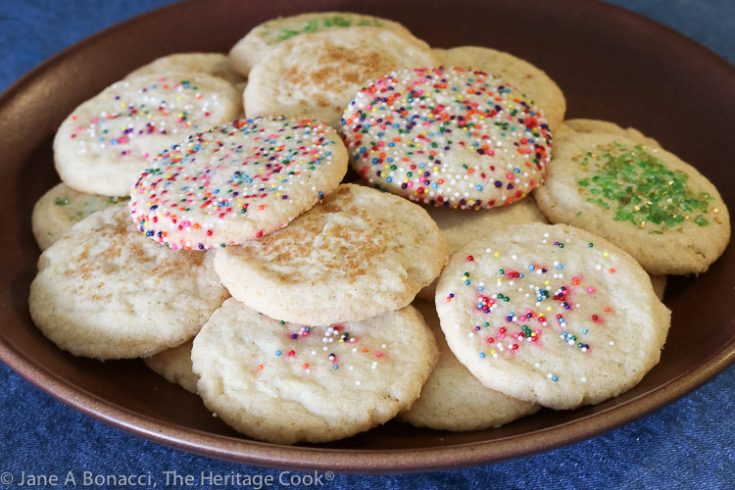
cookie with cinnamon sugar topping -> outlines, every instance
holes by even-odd
[[[215,268],[222,282],[234,297],[255,310],[277,319],[319,325],[351,320],[362,320],[407,306],[421,289],[437,277],[446,260],[446,243],[438,227],[422,208],[404,199],[362,186],[347,184],[341,186],[313,208],[296,219],[288,226],[258,240],[217,250],[215,258]]]
[[[38,264],[39,271],[30,288],[30,312],[35,323],[42,332],[59,347],[76,355],[103,360],[142,357],[146,357],[181,344],[194,336],[209,317],[223,302],[228,294],[219,282],[212,265],[213,257],[205,252],[174,251],[160,246],[137,232],[129,219],[127,204],[122,203],[93,214],[75,225],[41,255]]]

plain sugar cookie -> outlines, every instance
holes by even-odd
[[[421,313],[435,336],[440,353],[438,362],[422,389],[419,399],[412,405],[410,409],[399,414],[398,419],[418,427],[425,427],[437,430],[462,431],[479,430],[498,427],[522,417],[536,412],[540,407],[535,404],[512,398],[482,385],[456,358],[447,345],[442,332],[433,302],[417,301],[413,304]]]
[[[126,80],[143,76],[173,73],[202,73],[224,79],[237,87],[245,84],[245,77],[239,74],[232,65],[227,55],[220,53],[208,53],[193,52],[189,53],[177,53],[161,57],[135,70],[127,75]]]
[[[127,205],[122,203],[93,214],[75,225],[41,255],[38,264],[39,272],[31,285],[29,304],[32,319],[42,332],[59,347],[76,355],[103,360],[112,359],[146,357],[179,345],[194,336],[209,317],[228,296],[214,272],[211,253],[173,251],[157,244],[138,233],[130,223]]]
[[[355,27],[350,29],[330,30],[285,41],[268,52],[268,57],[252,69],[245,92],[244,103],[248,117],[260,116],[270,114],[282,114],[317,118],[335,127],[339,127],[341,115],[350,101],[361,88],[390,71],[401,68],[433,66],[438,64],[428,45],[408,34],[400,34],[390,30],[373,27]]]
[[[231,84],[222,79],[203,74],[190,74],[176,73],[168,75],[157,74],[119,81],[79,106],[61,123],[54,140],[54,157],[56,169],[64,183],[77,190],[89,193],[113,196],[128,195],[142,171],[159,152],[184,139],[187,135],[237,118],[241,106],[240,95]]]
[[[95,195],[76,191],[61,182],[44,194],[35,205],[32,214],[32,230],[35,238],[42,251],[48,248],[76,223],[96,212],[123,201],[127,200],[127,197],[115,197]]]
[[[652,286],[657,297],[662,301],[663,301],[667,284],[667,276],[651,276]]]
[[[215,268],[222,282],[234,297],[255,310],[277,319],[321,325],[350,320],[362,320],[407,306],[421,289],[437,277],[446,261],[446,244],[437,226],[422,208],[404,199],[354,184],[345,184],[287,227],[259,240],[217,250]]]
[[[194,372],[199,376],[198,391],[206,406],[230,426],[252,437],[274,443],[323,442],[344,438],[385,423],[416,400],[437,359],[438,353],[433,337],[420,314],[411,306],[361,322],[348,322],[320,327],[276,321],[257,313],[232,298],[215,312],[194,341],[192,356]]]
[[[237,244],[263,236],[286,225],[294,218],[310,208],[322,197],[336,188],[348,169],[346,150],[336,131],[326,125],[313,120],[275,117],[243,120],[191,136],[183,143],[161,153],[151,166],[142,173],[131,196],[131,215],[138,229],[154,240],[174,249],[203,249]]]
[[[584,134],[593,133],[612,134],[626,137],[642,145],[648,146],[652,148],[662,148],[658,141],[650,137],[646,136],[636,129],[631,127],[624,128],[612,122],[602,120],[581,118],[565,120],[564,125],[571,133],[580,133]]]
[[[448,252],[450,256],[470,241],[484,237],[491,237],[493,233],[504,226],[534,222],[548,222],[537,206],[532,196],[527,197],[511,205],[493,209],[461,210],[448,208],[426,207],[427,211],[431,217],[437,224],[445,238]],[[433,302],[435,294],[436,280],[431,285],[424,288],[419,292],[418,297],[425,300]]]
[[[540,208],[550,221],[570,224],[603,236],[633,256],[651,275],[702,273],[722,254],[730,238],[730,222],[727,208],[714,185],[693,167],[663,149],[644,146],[624,136],[611,134],[591,133],[572,135],[557,142],[545,185],[536,191],[535,196]]]
[[[508,53],[484,47],[470,46],[462,46],[449,49],[435,49],[434,51],[443,66],[458,66],[479,69],[507,82],[529,98],[541,109],[548,122],[551,129],[556,130],[561,126],[566,110],[566,100],[559,86],[542,70],[522,59]]]
[[[512,87],[484,72],[455,68],[439,68],[403,70],[385,76],[359,91],[344,113],[342,131],[349,149],[351,166],[364,180],[376,187],[424,204],[466,209],[499,207],[519,200],[541,184],[551,155],[551,134],[545,119],[529,101]]]
[[[191,352],[193,344],[193,339],[173,348],[165,350],[148,358],[144,359],[146,366],[156,373],[160,375],[170,382],[179,385],[191,393],[197,394],[197,384],[198,378],[193,371],[191,357]]]
[[[448,345],[460,361],[486,386],[510,396],[555,409],[569,409],[606,400],[630,389],[659,361],[670,323],[670,312],[656,297],[649,277],[633,258],[604,239],[583,230],[564,225],[549,225],[533,223],[504,228],[489,238],[472,242],[452,256],[439,281],[436,298],[437,310]]]
[[[358,27],[371,27],[391,30],[405,36],[411,35],[407,29],[397,22],[373,16],[348,12],[316,12],[272,19],[256,26],[231,49],[229,56],[234,67],[243,75],[248,75],[251,69],[261,61],[266,61],[272,57],[270,50],[275,46],[294,37],[332,30],[339,30]]]

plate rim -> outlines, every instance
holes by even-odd
[[[725,344],[719,351],[714,353],[697,369],[674,378],[656,389],[599,412],[550,427],[491,441],[483,441],[445,446],[384,450],[367,450],[280,445],[236,437],[214,434],[146,416],[120,406],[80,388],[43,368],[7,344],[4,338],[0,336],[0,359],[23,378],[55,399],[103,423],[168,446],[206,456],[264,467],[269,467],[332,471],[347,473],[393,473],[455,468],[497,462],[568,445],[600,434],[644,416],[677,400],[718,374],[735,361],[735,341]],[[537,434],[533,444],[528,444],[529,434]]]
[[[735,339],[724,345],[695,369],[671,379],[653,390],[630,399],[619,405],[550,427],[490,441],[480,441],[444,446],[379,450],[349,449],[281,445],[210,433],[147,416],[125,408],[85,390],[47,370],[11,345],[0,332],[0,360],[32,385],[68,406],[106,424],[170,447],[206,456],[264,467],[311,469],[349,473],[391,473],[445,469],[491,463],[544,451],[596,436],[649,414],[686,395],[735,363]],[[0,94],[0,113],[37,78],[53,68],[72,54],[133,25],[203,1],[186,0],[158,8],[129,18],[97,32],[59,51],[26,73]],[[586,4],[639,25],[706,58],[708,63],[715,63],[735,77],[735,67],[715,52],[672,28],[614,4],[585,0]],[[531,442],[527,439],[530,434],[538,435]]]

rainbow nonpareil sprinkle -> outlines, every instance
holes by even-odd
[[[376,187],[426,204],[456,208],[489,208],[510,204],[522,198],[541,184],[551,153],[551,133],[543,115],[528,99],[503,82],[482,71],[439,67],[398,71],[383,77],[358,93],[345,112],[342,121],[342,132],[349,149],[351,164],[362,178]]]
[[[473,339],[477,356],[485,362],[492,362],[500,358],[511,359],[529,349],[538,354],[551,344],[566,344],[571,354],[592,355],[595,340],[606,327],[606,320],[615,315],[615,311],[598,292],[608,277],[616,274],[615,259],[609,252],[595,248],[593,244],[560,236],[556,238],[545,232],[539,242],[534,245],[536,252],[530,255],[527,247],[515,254],[493,248],[465,256],[463,270],[455,273],[454,288],[444,295],[443,302],[456,308],[470,308],[467,314],[472,322],[457,326]],[[566,259],[584,253],[594,265],[591,270],[576,270],[578,266],[570,266]],[[558,382],[561,375],[552,372],[544,374],[549,381]]]
[[[230,245],[257,238],[286,225],[292,219],[309,208],[339,183],[346,169],[343,146],[334,130],[315,120],[276,117],[239,120],[229,125],[192,135],[182,145],[176,145],[161,153],[151,166],[142,173],[131,196],[131,215],[138,229],[154,240],[171,248],[188,250]]]

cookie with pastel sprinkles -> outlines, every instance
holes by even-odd
[[[139,230],[158,242],[175,249],[205,249],[243,243],[248,240],[259,238],[287,224],[337,187],[347,168],[347,151],[335,130],[322,123],[307,119],[293,119],[282,116],[242,120],[190,136],[187,140],[161,153],[149,168],[143,171],[131,195],[131,215]]]
[[[412,305],[420,311],[436,338],[440,353],[438,362],[422,389],[419,399],[412,405],[410,409],[399,414],[398,419],[418,427],[425,427],[437,430],[464,431],[479,430],[497,427],[538,411],[540,407],[536,404],[509,397],[499,392],[485,387],[459,362],[449,348],[440,327],[434,302],[417,301]]]
[[[203,73],[226,80],[236,87],[243,88],[246,78],[234,69],[227,55],[214,52],[192,52],[190,53],[176,53],[158,58],[147,64],[138,68],[127,75],[126,80],[143,76],[177,73]]]
[[[639,141],[622,135],[591,133],[571,135],[557,142],[545,185],[534,193],[538,204],[550,221],[566,223],[594,232],[608,239],[636,258],[651,275],[702,273],[722,254],[730,238],[730,222],[727,208],[714,185],[694,168],[671,153],[660,148],[641,145]]]
[[[416,400],[437,359],[438,353],[433,337],[420,314],[412,306],[360,322],[346,322],[328,326],[316,326],[277,321],[259,314],[232,298],[215,312],[194,341],[192,352],[193,370],[199,376],[198,391],[206,406],[227,424],[251,437],[275,443],[324,442],[344,438],[385,423]]]
[[[237,71],[244,75],[248,75],[251,69],[257,64],[272,57],[270,52],[272,48],[283,42],[296,37],[327,31],[348,29],[358,27],[372,27],[390,30],[405,36],[411,36],[410,32],[403,26],[397,22],[379,17],[349,12],[315,12],[277,18],[269,20],[255,27],[245,36],[233,46],[229,54],[231,62]]]
[[[191,352],[193,344],[193,339],[173,348],[165,350],[148,358],[144,359],[145,364],[153,371],[163,377],[168,381],[179,385],[191,393],[196,394],[198,377],[193,372],[191,357]]]
[[[470,211],[439,207],[427,207],[427,212],[439,227],[446,240],[449,255],[453,254],[466,244],[476,239],[492,236],[495,231],[505,226],[534,222],[548,222],[537,206],[532,196],[527,197],[511,205],[497,208]],[[433,302],[435,294],[436,280],[433,283],[420,291],[418,297],[425,300]]]
[[[110,359],[146,357],[177,346],[192,338],[228,295],[214,271],[212,254],[198,251],[187,252],[175,251],[162,247],[140,234],[130,222],[127,203],[121,203],[93,214],[76,224],[40,256],[37,274],[31,285],[29,302],[31,317],[40,330],[59,347],[76,355],[103,360]]]
[[[113,197],[77,192],[61,182],[45,193],[34,206],[32,217],[32,230],[35,238],[41,250],[45,250],[55,242],[76,223],[96,212],[123,201],[127,200],[127,197]]]
[[[282,114],[316,118],[338,128],[345,108],[357,91],[374,80],[393,70],[404,68],[434,66],[439,63],[427,44],[411,35],[377,27],[354,27],[349,29],[329,30],[287,40],[270,50],[267,58],[252,69],[244,96],[246,115],[250,117],[272,114]]]
[[[61,123],[54,140],[54,157],[56,169],[62,181],[72,188],[84,192],[112,196],[128,195],[140,174],[159,152],[182,140],[189,134],[233,120],[238,115],[241,105],[240,94],[229,82],[209,75],[176,73],[164,76],[156,74],[119,81],[79,106]]]
[[[551,155],[551,133],[542,112],[510,85],[484,72],[454,67],[448,68],[438,67],[429,69],[402,70],[385,76],[359,91],[344,113],[342,131],[349,149],[351,165],[362,178],[375,187],[430,205],[466,209],[489,208],[510,204],[522,198],[541,184]]]
[[[258,240],[218,250],[215,257],[215,269],[232,296],[257,311],[278,319],[322,325],[351,320],[358,321],[399,309],[410,304],[420,289],[431,283],[439,274],[447,259],[445,240],[439,229],[423,208],[404,199],[363,186],[344,184],[309,211],[298,217],[287,227]]]
[[[436,298],[437,310],[448,345],[457,357],[484,385],[513,397],[556,409],[569,409],[606,400],[630,389],[659,361],[670,323],[670,311],[657,299],[647,274],[633,258],[603,238],[567,225],[534,224],[504,228],[489,238],[471,243],[452,256],[439,281]]]
[[[508,53],[485,47],[471,46],[462,46],[449,49],[434,49],[435,53],[443,66],[458,66],[482,70],[508,82],[532,100],[540,107],[547,119],[550,127],[555,130],[561,126],[566,110],[566,100],[559,86],[544,71],[525,60]]]

